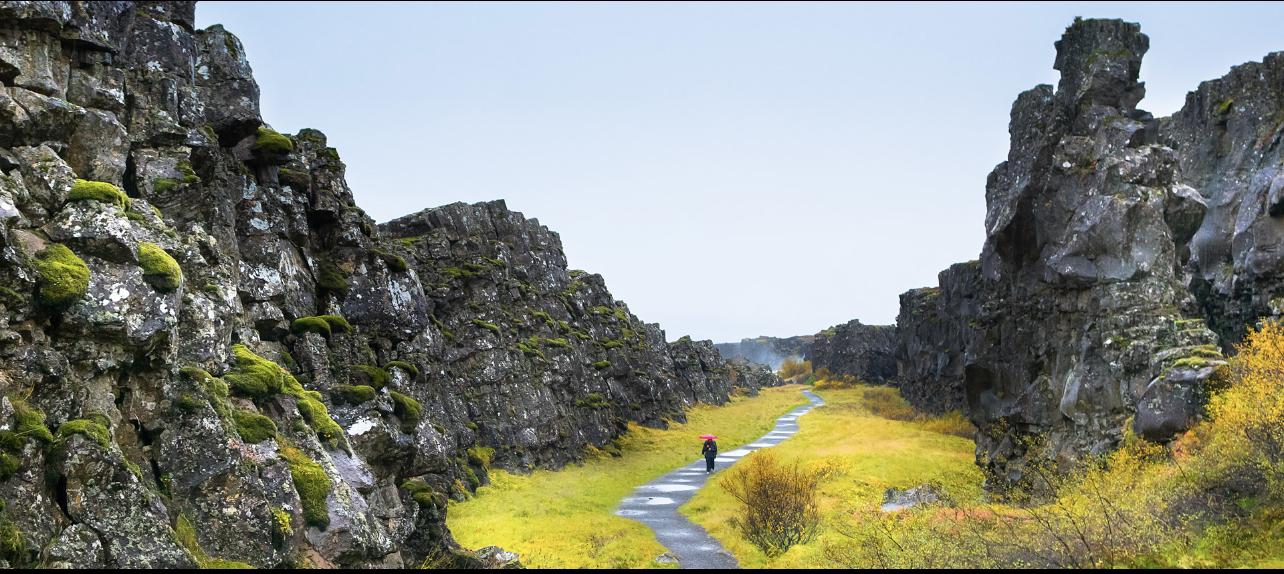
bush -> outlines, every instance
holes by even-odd
[[[178,288],[182,281],[182,273],[181,268],[174,258],[158,245],[146,242],[141,242],[138,247],[138,255],[140,266],[143,270],[145,280],[158,290],[171,291]]]
[[[64,308],[84,297],[87,292],[90,274],[87,265],[67,247],[61,244],[52,244],[38,254],[33,263],[38,275],[38,300],[46,306],[59,309]]]
[[[1257,329],[1249,332],[1238,353],[1230,363],[1229,376],[1231,383],[1225,390],[1211,400],[1208,412],[1220,431],[1215,439],[1218,444],[1213,448],[1224,453],[1240,453],[1250,463],[1272,471],[1277,477],[1284,462],[1284,325],[1275,321],[1266,321]]]
[[[111,183],[76,179],[68,195],[68,201],[79,201],[90,200],[115,205],[123,209],[129,205],[129,197],[116,186]]]
[[[325,530],[329,523],[329,519],[326,500],[334,486],[322,467],[297,448],[283,443],[280,451],[289,468],[295,488],[299,495],[306,524]]]
[[[770,451],[758,451],[749,456],[730,471],[730,475],[722,480],[721,485],[740,505],[738,512],[732,523],[748,540],[769,556],[781,555],[794,545],[809,542],[816,536],[820,519],[816,488],[820,478],[819,473],[813,470],[804,470],[796,463],[789,465],[781,464]]]
[[[791,379],[803,375],[810,375],[812,372],[812,366],[810,361],[804,361],[793,357],[784,359],[778,372],[781,379]]]

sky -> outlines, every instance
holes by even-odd
[[[936,274],[951,264],[977,258],[984,241],[985,177],[1006,155],[1008,114],[1015,95],[1040,83],[1056,84],[1053,43],[1075,16],[1120,18],[1140,22],[1152,45],[1140,72],[1149,94],[1140,106],[1160,117],[1176,111],[1199,82],[1223,76],[1230,67],[1284,49],[1284,4],[1175,3],[905,4],[829,3],[532,3],[204,2],[197,4],[198,26],[222,24],[242,40],[260,88],[263,117],[279,131],[319,128],[339,150],[358,204],[379,222],[446,203],[497,200],[559,232],[571,267],[602,274],[611,292],[643,320],[662,324],[670,341],[684,335],[724,342],[749,337],[807,335],[854,318],[868,324],[894,324],[900,292],[936,284]]]

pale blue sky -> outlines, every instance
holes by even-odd
[[[685,334],[724,342],[752,336],[807,334],[856,317],[867,323],[894,323],[899,292],[936,283],[936,273],[952,263],[976,258],[983,241],[985,175],[1006,156],[1008,111],[1017,93],[1040,83],[1056,83],[1053,43],[1074,17],[1117,17],[1139,22],[1152,43],[1141,72],[1149,94],[1140,106],[1159,115],[1171,114],[1201,81],[1222,76],[1232,66],[1284,48],[1284,4],[1167,3],[948,4],[666,3],[284,3],[200,2],[198,25],[223,24],[242,39],[261,89],[263,116],[280,131],[320,128],[340,151],[358,203],[380,221],[436,205],[497,199],[560,232],[571,266],[603,274],[611,291],[643,319],[663,324],[671,340]]]

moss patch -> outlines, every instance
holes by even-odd
[[[375,366],[362,364],[364,365],[355,365],[352,367],[353,371],[360,373],[370,382],[370,386],[376,389],[381,389],[386,385],[390,377],[384,369]]]
[[[422,411],[422,406],[416,399],[395,391],[390,391],[389,394],[394,402],[394,412],[402,422],[402,428],[408,432],[416,426],[420,419]]]
[[[289,381],[297,383],[290,374],[278,365],[255,354],[242,344],[232,345],[232,350],[236,360],[236,366],[222,378],[239,394],[258,399],[277,395],[284,391]]]
[[[158,290],[171,291],[178,288],[181,284],[183,275],[181,268],[174,258],[158,245],[147,242],[141,242],[138,247],[138,255],[140,266],[143,270],[145,280]]]
[[[419,371],[417,367],[407,362],[398,360],[394,360],[387,363],[384,367],[385,370],[389,370],[393,368],[397,368],[406,372],[413,377],[418,377]]]
[[[342,315],[327,314],[327,315],[316,316],[326,322],[330,327],[332,332],[342,332],[347,333],[352,332],[353,328],[351,324]]]
[[[277,436],[277,427],[271,419],[258,413],[238,409],[233,412],[233,419],[238,433],[246,443],[256,444]]]
[[[269,153],[276,154],[288,154],[294,150],[294,142],[289,138],[272,129],[262,125],[258,129],[254,147],[258,150]]]
[[[46,417],[42,411],[29,405],[26,401],[12,398],[10,401],[15,410],[14,416],[16,423],[14,432],[18,437],[34,439],[42,443],[52,442],[54,437],[45,423]]]
[[[328,338],[332,335],[331,325],[319,317],[311,316],[313,317],[303,317],[295,319],[291,324],[291,332],[295,334],[312,333],[320,334]]]
[[[383,261],[390,270],[394,272],[406,272],[410,268],[407,262],[403,257],[380,249],[375,249],[371,251]]]
[[[205,569],[253,569],[254,567],[246,563],[209,557],[199,543],[195,528],[185,514],[180,514],[174,527],[175,541],[185,548],[196,560],[200,568]]]
[[[595,410],[611,408],[612,403],[599,393],[594,392],[588,394],[584,397],[576,400],[575,404],[577,407],[595,409]]]
[[[68,201],[81,201],[90,200],[115,205],[123,209],[128,206],[129,198],[121,189],[111,183],[76,179],[68,195]]]
[[[37,255],[33,263],[39,277],[37,297],[42,304],[54,308],[64,308],[84,297],[87,292],[90,274],[87,265],[67,247],[61,244],[52,244]]]
[[[92,440],[102,448],[110,448],[111,436],[106,426],[98,421],[87,419],[75,419],[64,422],[60,425],[57,432],[58,443],[65,443],[71,436],[80,435]]]
[[[341,294],[346,294],[350,287],[347,281],[348,275],[332,261],[328,259],[321,259],[318,264],[317,281],[318,287]]]
[[[338,385],[333,392],[334,397],[350,404],[359,404],[373,400],[377,395],[377,391],[372,387],[364,385]]]
[[[11,567],[25,564],[27,557],[27,545],[22,531],[14,524],[6,518],[0,518],[0,558],[8,562]]]
[[[306,524],[325,530],[329,523],[326,500],[333,487],[332,483],[322,467],[297,448],[283,443],[280,451],[289,468],[295,488],[299,495],[303,509]]]
[[[472,321],[473,325],[493,332],[497,334],[501,334],[501,330],[499,326],[493,323],[492,323],[478,319],[473,319]]]

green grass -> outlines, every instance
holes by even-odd
[[[707,530],[747,568],[805,568],[832,567],[823,556],[824,545],[844,539],[828,527],[835,520],[846,520],[853,509],[874,509],[881,504],[885,490],[890,487],[910,487],[932,481],[942,485],[950,497],[957,501],[980,500],[982,475],[974,463],[974,442],[965,438],[924,430],[922,422],[891,420],[875,415],[865,403],[865,386],[818,391],[827,403],[799,419],[800,432],[770,450],[785,464],[797,462],[805,468],[824,469],[827,475],[819,487],[822,528],[817,540],[794,548],[770,560],[756,547],[744,540],[729,522],[736,513],[737,504],[720,485],[726,474],[717,476],[679,511]]]
[[[620,501],[631,493],[634,488],[698,458],[701,433],[718,433],[720,446],[728,451],[759,438],[771,429],[776,418],[805,401],[798,386],[764,389],[757,398],[738,397],[723,407],[701,405],[689,410],[687,424],[671,424],[667,431],[630,425],[630,430],[616,441],[621,456],[613,457],[600,451],[591,452],[587,461],[556,471],[538,470],[529,475],[516,475],[497,470],[490,472],[491,484],[480,488],[476,497],[461,503],[452,503],[447,516],[448,526],[461,544],[472,549],[494,544],[521,555],[524,566],[540,568],[630,568],[659,567],[653,560],[666,551],[644,525],[612,514]]]

